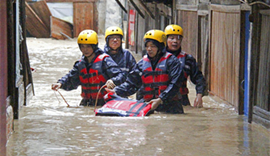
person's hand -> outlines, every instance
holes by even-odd
[[[114,90],[113,89],[105,88],[105,89],[108,93],[112,92],[112,93],[116,94]]]
[[[51,87],[51,89],[57,91],[60,87],[61,89],[62,84],[60,83],[53,83]]]
[[[199,108],[203,107],[202,94],[197,94],[197,95],[194,101],[194,107]]]
[[[107,80],[106,84],[104,85],[106,85],[108,89],[112,89],[116,86],[112,80],[110,79],[108,80]]]
[[[151,109],[151,110],[155,110],[162,102],[161,98],[156,98],[158,99],[153,99],[146,104],[152,104]]]

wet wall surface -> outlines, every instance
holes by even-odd
[[[48,156],[72,155],[76,156],[81,155],[152,155],[162,156],[164,155],[173,156],[177,155],[192,156],[243,155],[266,156],[270,155],[270,131],[254,123],[249,125],[245,116],[239,116],[233,107],[211,97],[206,96],[203,98],[204,104],[204,108],[194,108],[190,106],[184,106],[185,114],[173,115],[156,113],[146,117],[98,117],[94,116],[93,107],[77,107],[81,99],[80,95],[81,87],[73,91],[68,91],[60,90],[66,100],[73,107],[69,108],[58,93],[51,90],[51,84],[55,82],[69,71],[72,67],[75,61],[79,59],[81,55],[75,40],[62,41],[50,39],[43,39],[27,38],[27,43],[31,67],[35,69],[33,76],[35,95],[27,106],[23,107],[19,115],[20,119],[14,121],[14,131],[7,144],[7,154],[11,156],[16,155],[23,155],[32,156],[43,155]],[[191,104],[195,96],[194,85],[188,84],[190,91]],[[104,48],[104,40],[101,36],[99,46]]]

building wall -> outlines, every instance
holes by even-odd
[[[106,9],[103,8],[106,8],[106,2],[108,1],[104,0],[100,0],[97,2],[98,14],[98,32],[96,33],[104,34],[105,32],[105,28],[106,18],[105,20],[106,14]]]
[[[240,48],[240,8],[238,5],[238,11],[234,10],[234,6],[220,6],[219,4],[216,9],[212,4],[211,11],[211,27],[210,31],[211,35],[210,44],[210,90],[211,93],[216,95],[221,98],[238,108],[239,96],[238,94],[239,86]],[[220,7],[224,7],[223,11]]]
[[[211,0],[211,4],[215,4],[230,5],[238,5],[236,4],[240,5],[240,1],[238,0]]]
[[[0,28],[0,59],[4,59],[0,61],[0,69],[1,73],[0,78],[0,135],[0,153],[4,155],[6,155],[6,146],[7,138],[5,134],[6,134],[6,107],[7,87],[7,40],[6,42],[7,36],[7,1],[1,1],[0,10],[0,17],[1,21]]]
[[[73,31],[73,36],[76,37],[78,36],[80,32],[86,29],[92,29],[96,31],[98,31],[97,25],[98,27],[98,22],[97,20],[98,14],[95,2],[74,2],[73,5],[73,20],[74,24]]]
[[[178,19],[176,24],[180,25],[183,29],[183,37],[182,46],[182,50],[192,55],[197,61],[198,59],[198,53],[197,49],[198,45],[198,18],[197,11],[195,10],[184,10],[182,9],[178,11]]]
[[[270,98],[269,94],[270,92],[269,88],[270,84],[269,82],[270,77],[270,73],[268,68],[270,63],[269,46],[269,38],[270,34],[269,27],[270,12],[270,8],[266,8],[262,5],[256,5],[256,4],[252,6],[252,13],[249,19],[253,22],[252,35],[251,56],[250,71],[250,86],[249,90],[250,94],[249,101],[250,101],[249,110],[249,122],[253,121],[262,125],[269,129],[270,129]]]
[[[184,37],[182,43],[182,50],[192,55],[197,60],[199,59],[198,50],[198,4],[199,4],[197,0],[186,0],[188,1],[181,0],[177,0],[176,6],[177,12],[177,19],[176,24],[180,25],[183,29],[183,35]]]
[[[123,11],[120,6],[119,6],[115,0],[107,0],[106,5],[106,7],[105,28],[106,29],[111,26],[118,26],[123,29],[122,17],[122,13]],[[125,5],[125,1],[124,0],[120,0],[121,4]]]
[[[108,27],[113,26],[118,26],[123,29],[124,29],[123,21],[124,19],[124,15],[126,14],[117,3],[115,0],[99,0],[98,2],[97,0],[98,16],[98,33],[101,34],[105,34],[105,31]],[[126,6],[126,0],[120,0],[121,4],[124,6]]]
[[[270,10],[263,10],[265,11],[261,11],[261,28],[260,43],[259,70],[258,82],[257,99],[256,105],[265,110],[270,111],[270,88],[270,80],[269,82],[270,76],[270,72],[269,68],[270,62],[270,51],[269,47],[270,43]]]
[[[211,1],[211,3],[202,0],[198,1],[190,0],[186,1],[178,0],[176,4],[177,14],[177,20],[176,24],[180,25],[184,31],[184,38],[182,44],[182,49],[188,53],[193,55],[197,61],[199,67],[205,75],[208,84],[207,88],[210,92],[226,101],[230,104],[234,105],[237,111],[242,108],[241,98],[242,98],[240,90],[240,83],[243,79],[241,70],[244,63],[240,61],[241,56],[240,47],[242,45],[240,37],[241,23],[241,9],[238,1]]]
[[[141,4],[138,0],[134,0],[136,7],[130,2],[129,5],[129,9],[137,10],[136,11],[136,19],[135,23],[136,27],[135,30],[135,35],[136,41],[135,46],[128,45],[127,47],[132,51],[135,51],[136,53],[140,53],[143,55],[145,54],[143,38],[145,33],[149,30],[153,29],[157,29],[164,30],[165,26],[169,25],[170,24],[168,19],[170,19],[171,14],[171,10],[167,6],[162,3],[145,3]],[[139,8],[139,11],[135,8]]]
[[[11,135],[13,131],[13,127],[14,117],[13,109],[11,105],[10,106],[10,102],[9,98],[7,98],[6,103],[6,135],[7,141],[8,139]]]
[[[176,5],[197,5],[198,4],[198,0],[176,0]]]

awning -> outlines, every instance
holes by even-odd
[[[145,16],[139,8],[134,2],[133,0],[129,0],[131,4],[132,4],[135,9],[139,14],[142,18],[145,18]]]
[[[151,11],[150,13],[150,9],[141,1],[143,0],[138,0],[141,5],[146,13],[153,19],[155,19],[155,17],[152,13]]]
[[[119,0],[115,0],[117,3],[126,14],[127,12],[127,10],[126,9]]]
[[[140,9],[141,7],[152,19],[155,19],[155,17],[150,10],[144,3],[142,0],[138,0],[134,1],[135,0],[130,0],[131,3],[136,10],[140,15],[140,16],[144,18],[146,16],[142,13],[141,9]],[[139,7],[137,6],[141,6],[140,7],[139,9]]]
[[[173,1],[171,0],[142,0],[145,2],[149,2],[154,3],[152,2],[157,3],[162,3],[166,5],[168,5],[168,6],[173,4]]]

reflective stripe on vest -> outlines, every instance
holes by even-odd
[[[102,63],[105,57],[109,57],[109,55],[105,54],[100,54],[94,61],[91,67],[88,72],[86,66],[82,67],[80,70],[80,74],[79,76],[82,88],[82,92],[81,96],[85,99],[96,99],[97,94],[99,90],[106,82],[108,78],[102,70]],[[103,92],[102,91],[99,95],[98,99],[102,99],[105,93]]]
[[[142,69],[143,73],[142,78],[143,87],[144,89],[142,91],[143,97],[145,101],[148,101],[154,98],[157,98],[159,95],[161,93],[166,89],[169,83],[169,76],[167,72],[167,68],[166,64],[167,60],[172,54],[166,52],[166,54],[160,58],[159,62],[158,62],[154,71],[153,70],[151,63],[146,54],[143,58],[143,64]]]

